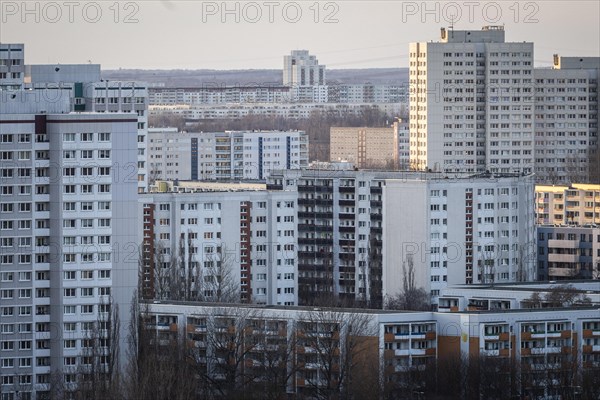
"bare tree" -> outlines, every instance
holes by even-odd
[[[120,321],[118,305],[114,304],[111,296],[106,299],[102,299],[98,305],[98,317],[91,329],[87,331],[82,342],[82,348],[79,359],[77,390],[77,397],[82,399],[99,400],[110,398],[118,399],[121,395],[120,378],[118,362]]]
[[[298,321],[298,378],[307,391],[305,395],[319,399],[350,398],[353,390],[359,390],[361,383],[367,382],[369,377],[373,386],[367,389],[377,391],[379,387],[377,362],[373,362],[371,351],[377,352],[376,337],[377,328],[372,324],[368,313],[357,313],[346,310],[327,309],[309,312],[307,316]]]
[[[214,256],[209,258],[207,267],[203,267],[202,274],[199,274],[198,283],[199,298],[204,301],[208,301],[220,303],[231,303],[240,302],[240,290],[239,279],[236,274],[235,267],[235,255],[227,250],[226,246],[222,244],[218,253]]]
[[[557,285],[549,289],[542,294],[535,292],[527,299],[524,300],[524,306],[528,308],[557,307],[563,307],[584,306],[591,305],[591,300],[584,292],[577,289],[568,283],[564,285]]]
[[[401,292],[393,296],[387,297],[385,301],[385,308],[393,310],[418,310],[425,311],[431,309],[431,300],[429,294],[422,288],[418,288],[415,283],[415,276],[414,261],[412,255],[407,255],[407,261],[402,264],[403,274],[403,288]]]
[[[194,399],[201,390],[198,386],[198,380],[190,366],[186,347],[183,338],[179,336],[178,332],[157,332],[155,326],[157,321],[153,320],[157,316],[151,316],[148,312],[147,305],[140,304],[136,294],[133,299],[131,309],[131,320],[128,330],[128,364],[126,370],[126,378],[121,391],[129,399],[148,399],[167,400],[174,399],[179,400]]]
[[[213,313],[206,318],[207,333],[198,348],[192,347],[190,358],[194,366],[194,370],[207,391],[206,395],[210,397],[223,398],[239,398],[244,393],[249,392],[252,387],[261,377],[253,368],[256,357],[263,349],[265,340],[263,331],[256,329],[255,322],[263,320],[260,313],[251,309],[231,309],[226,307],[215,309]]]

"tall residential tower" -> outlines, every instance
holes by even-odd
[[[410,43],[410,156],[411,168],[419,170],[448,171],[513,173],[518,172],[533,173],[534,152],[533,125],[534,108],[533,101],[533,42],[505,42],[505,32],[502,26],[488,26],[479,31],[459,31],[442,29],[440,42]]]

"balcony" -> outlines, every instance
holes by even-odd
[[[339,203],[339,206],[349,206],[354,207],[356,203],[355,200],[347,199],[340,199],[338,203]]]
[[[338,190],[339,190],[340,193],[355,193],[355,187],[353,186],[340,186]]]
[[[584,329],[583,332],[583,338],[592,338],[595,336],[600,336],[600,330]]]
[[[548,254],[548,262],[557,262],[574,263],[578,262],[579,256],[575,254]]]
[[[308,218],[327,219],[332,219],[333,217],[333,212],[325,211],[299,211],[298,213],[298,217],[301,218]]]
[[[198,325],[188,324],[187,327],[187,332],[194,332],[198,333],[203,332],[207,332],[207,326],[205,325]]]
[[[318,186],[310,185],[298,185],[298,191],[301,192],[308,192],[308,193],[312,192],[317,193],[317,192],[322,193],[332,193],[333,191],[333,187],[328,185],[322,185]]]
[[[500,354],[500,350],[496,349],[484,349],[483,351],[485,355],[490,356],[499,356]]]
[[[340,212],[339,215],[339,219],[345,220],[343,219],[349,220],[353,220],[357,217],[356,216],[354,213]]]
[[[548,247],[555,248],[563,248],[574,249],[579,248],[580,244],[578,240],[561,240],[552,239],[548,240]]]
[[[298,238],[298,243],[301,245],[332,245],[333,243],[333,238],[306,238],[300,237],[302,238]]]
[[[573,277],[577,275],[579,271],[577,270],[579,269],[571,268],[549,268],[548,271],[548,275],[552,277]]]
[[[331,199],[319,198],[299,198],[298,200],[298,204],[301,205],[312,205],[329,206],[333,204],[333,200]]]
[[[333,226],[331,225],[325,225],[303,224],[299,224],[298,226],[298,230],[306,232],[306,231],[311,232],[332,232],[333,230]]]

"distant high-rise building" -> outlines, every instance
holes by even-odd
[[[283,85],[295,87],[298,86],[321,86],[326,84],[325,71],[325,65],[319,65],[317,58],[306,50],[293,50],[290,55],[284,56],[283,79]]]
[[[418,170],[482,172],[487,170],[500,173],[533,172],[534,154],[533,120],[534,116],[533,69],[533,42],[505,42],[505,32],[502,26],[488,26],[479,31],[459,31],[442,29],[440,42],[410,43],[410,128],[411,138],[410,155],[411,167]]]
[[[600,66],[600,57],[562,57],[555,54],[553,69],[536,68],[534,72],[535,80],[535,170],[538,181],[549,184],[583,182],[600,182],[600,154],[598,150],[598,82]]]

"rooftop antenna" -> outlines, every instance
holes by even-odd
[[[451,15],[450,18],[450,25],[449,27],[451,38],[454,38],[453,32],[454,30],[454,25],[455,15]]]

